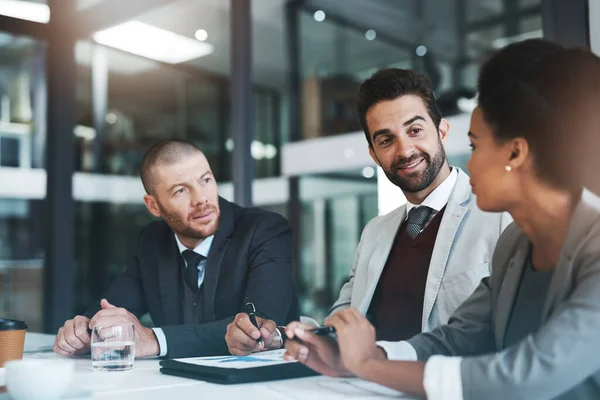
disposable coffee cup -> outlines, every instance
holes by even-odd
[[[0,368],[4,367],[6,361],[22,359],[25,339],[25,334],[28,327],[25,322],[21,321],[0,318]]]

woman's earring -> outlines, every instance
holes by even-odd
[[[513,169],[511,167],[510,165],[506,165],[505,168],[506,171],[509,172]]]

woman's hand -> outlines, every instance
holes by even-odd
[[[309,332],[314,326],[304,324],[297,322],[292,322],[285,329],[288,340],[285,345],[287,351],[284,357],[287,360],[296,360],[304,364],[310,368],[322,374],[333,377],[343,377],[352,376],[342,363],[337,343],[334,338],[315,335]]]
[[[376,346],[376,334],[374,328],[367,319],[354,308],[349,308],[336,313],[327,320],[327,325],[333,326],[336,330],[340,355],[344,366],[355,375],[360,377],[371,361],[378,359],[385,359],[384,352]]]

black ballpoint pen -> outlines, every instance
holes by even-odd
[[[307,331],[313,334],[321,336],[330,335],[335,335],[336,331],[334,327],[324,325]]]
[[[260,333],[260,329],[257,322],[256,317],[256,310],[255,305],[246,298],[244,302],[245,303],[244,308],[244,313],[245,311],[248,315],[252,324],[259,330],[259,335]],[[260,336],[257,340],[257,343],[262,346],[262,339]]]

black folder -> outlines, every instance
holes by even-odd
[[[318,373],[300,363],[289,363],[240,369],[236,368],[228,368],[199,365],[173,360],[163,360],[160,363],[162,373],[175,376],[205,381],[220,384],[235,384],[288,379],[320,375]]]

